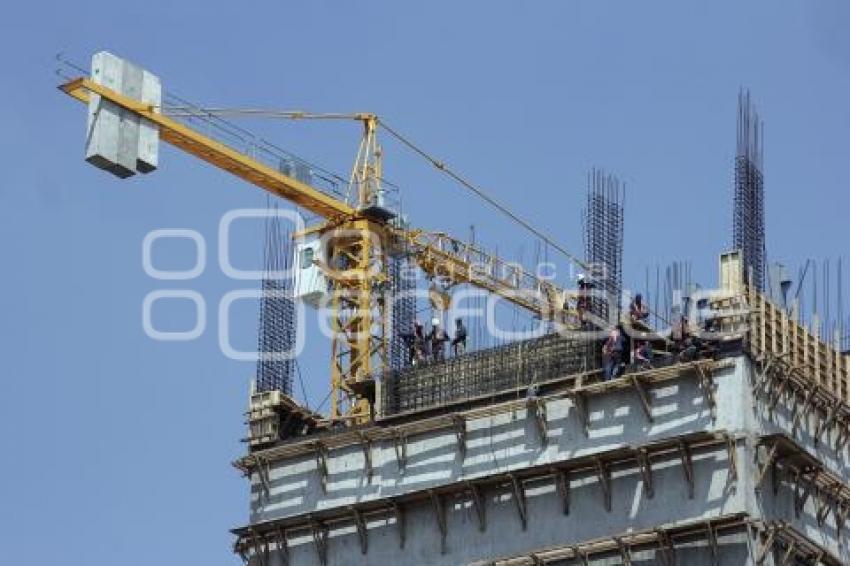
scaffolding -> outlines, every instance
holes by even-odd
[[[585,260],[592,270],[591,276],[598,289],[604,291],[608,299],[596,298],[591,302],[591,311],[607,320],[612,313],[615,319],[619,318],[620,299],[622,288],[622,276],[625,186],[615,175],[605,173],[602,169],[593,168],[588,174],[587,185],[587,199],[583,217],[585,232]],[[610,313],[610,305],[617,311]]]
[[[765,285],[766,257],[764,207],[763,158],[763,124],[751,100],[749,91],[741,90],[738,97],[737,150],[735,161],[735,185],[733,209],[733,248],[742,250],[745,272],[753,274],[751,283],[758,291],[764,291]]]
[[[276,215],[271,215],[266,224],[264,259],[265,275],[262,279],[258,336],[258,358],[256,372],[256,388],[258,392],[279,391],[291,396],[296,362],[293,355],[296,343],[296,313],[293,296],[292,278],[290,273],[291,263],[291,236],[282,232],[279,219]]]

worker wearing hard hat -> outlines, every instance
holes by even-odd
[[[432,318],[432,327],[428,337],[430,342],[433,361],[442,361],[445,357],[445,344],[448,340],[448,337],[444,329],[441,327],[439,318]]]
[[[455,318],[455,330],[454,337],[451,341],[452,350],[455,356],[461,355],[466,351],[467,331],[461,318]]]
[[[591,300],[590,293],[592,289],[592,283],[586,278],[584,274],[578,274],[577,279],[578,291],[576,303],[576,307],[580,326],[584,328],[586,323],[585,318],[585,314],[590,310],[591,304]]]
[[[422,323],[416,319],[413,326],[413,331],[409,333],[402,333],[400,336],[408,350],[408,363],[415,366],[423,362],[426,356],[426,338]]]

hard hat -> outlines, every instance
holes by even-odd
[[[434,325],[435,326],[440,324],[440,322],[439,318],[436,318],[436,317],[432,319],[432,325]]]

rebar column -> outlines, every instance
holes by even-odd
[[[625,185],[616,177],[594,167],[588,174],[586,206],[584,212],[583,222],[585,230],[585,260],[592,270],[591,276],[597,289],[607,293],[607,300],[598,298],[591,301],[591,309],[595,314],[608,320],[619,318],[622,281]]]
[[[398,370],[410,365],[409,346],[404,337],[412,335],[416,313],[415,282],[415,277],[410,260],[406,255],[390,257],[388,263],[389,289],[390,312],[391,336],[389,340],[389,359],[390,369]]]
[[[290,271],[292,256],[291,235],[282,233],[278,217],[272,216],[266,223],[264,262],[265,275],[262,279],[258,336],[258,359],[256,371],[256,391],[279,390],[291,396],[295,367],[294,351],[296,344],[296,312],[294,303],[292,275]]]
[[[760,291],[764,291],[766,256],[764,208],[763,159],[763,124],[751,100],[749,91],[740,90],[738,98],[737,134],[737,149],[735,161],[735,186],[733,206],[733,248],[741,250],[746,278],[752,269],[752,281],[747,281]]]

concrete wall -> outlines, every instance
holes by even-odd
[[[794,436],[797,444],[817,459],[832,472],[844,477],[850,477],[850,445],[843,447],[839,452],[834,449],[836,430],[829,429],[821,434],[820,443],[816,443],[814,438],[817,426],[815,418],[810,414],[801,419]],[[786,393],[770,414],[763,399],[756,403],[755,409],[752,408],[752,393],[750,388],[746,392],[748,403],[747,420],[746,425],[748,429],[760,434],[768,434],[783,433],[791,437],[792,412],[793,400]],[[754,379],[756,369],[751,364],[747,363],[742,368],[748,381]],[[799,406],[804,403],[800,399]]]
[[[755,515],[767,519],[786,521],[800,532],[846,563],[850,564],[850,533],[846,524],[839,537],[834,515],[831,511],[822,525],[818,525],[816,517],[816,498],[814,492],[810,495],[798,518],[794,510],[794,486],[786,474],[780,472],[778,493],[774,494],[772,478],[769,471],[761,488],[753,493],[752,510]],[[745,392],[747,396],[747,427],[756,435],[783,433],[793,438],[798,446],[816,458],[829,471],[845,481],[850,481],[850,457],[847,446],[837,451],[835,445],[836,430],[829,429],[822,433],[820,443],[815,443],[816,420],[811,414],[802,418],[793,437],[791,433],[793,398],[784,395],[772,412],[767,409],[766,402],[762,399],[753,406],[751,388]],[[742,368],[749,382],[755,376],[755,368],[747,362]],[[759,458],[766,457],[764,448]],[[756,456],[754,452],[750,459],[755,460]]]
[[[384,497],[395,496],[462,480],[477,478],[536,465],[559,462],[628,445],[635,446],[688,433],[710,430],[742,430],[745,416],[742,411],[731,409],[730,403],[741,406],[740,392],[743,385],[743,373],[738,366],[717,377],[719,409],[716,422],[712,423],[704,395],[694,378],[680,379],[650,390],[654,422],[648,422],[634,390],[625,390],[588,398],[589,435],[585,436],[573,402],[564,399],[548,402],[547,407],[549,433],[547,446],[541,446],[535,423],[525,410],[467,421],[467,448],[465,458],[461,458],[454,432],[450,429],[413,436],[408,440],[407,466],[399,468],[393,442],[375,442],[372,447],[373,479],[369,482],[364,471],[364,455],[359,445],[332,450],[328,459],[327,493],[323,493],[315,457],[309,456],[273,463],[269,475],[271,490],[268,497],[263,494],[257,474],[252,477],[251,522],[279,518]]]
[[[649,423],[633,390],[617,391],[589,398],[590,430],[586,437],[570,400],[548,402],[549,443],[541,446],[536,427],[524,410],[468,421],[466,457],[461,458],[453,430],[437,431],[409,438],[407,468],[399,469],[392,442],[373,444],[374,475],[370,483],[363,472],[364,456],[359,446],[330,451],[328,490],[323,493],[314,457],[304,457],[274,464],[270,470],[271,496],[261,498],[258,478],[252,478],[251,521],[290,516],[413,491],[545,463],[558,462],[627,445],[638,446],[661,439],[701,431],[727,431],[744,437],[737,443],[738,482],[730,483],[726,448],[721,446],[694,455],[695,498],[689,500],[682,466],[676,457],[654,466],[654,498],[647,498],[638,468],[616,469],[612,481],[612,512],[605,512],[600,483],[594,475],[572,476],[571,512],[564,516],[560,499],[551,480],[527,485],[528,527],[523,531],[511,493],[486,491],[486,531],[479,531],[477,515],[466,497],[447,502],[447,553],[440,554],[440,533],[431,504],[411,505],[406,512],[406,547],[400,550],[397,530],[391,519],[369,523],[368,554],[361,554],[359,538],[353,527],[330,532],[327,564],[460,564],[527,553],[536,550],[680,522],[744,512],[755,518],[784,519],[849,564],[847,530],[839,540],[831,513],[823,527],[816,525],[814,497],[810,498],[800,517],[794,517],[793,488],[785,483],[774,496],[769,477],[758,491],[754,483],[758,468],[756,446],[758,436],[790,429],[789,411],[780,404],[770,419],[759,404],[753,409],[751,386],[753,368],[743,355],[716,377],[717,419],[712,423],[704,395],[693,377],[678,378],[650,390],[654,422]],[[847,450],[837,455],[828,442],[816,448],[812,440],[813,426],[806,426],[799,435],[801,444],[826,462],[829,468],[847,480]],[[292,564],[320,564],[311,537],[289,540]],[[751,560],[745,540],[730,540],[722,545],[721,564],[750,564]],[[680,564],[711,564],[709,550],[698,545],[677,551]],[[652,552],[635,556],[635,564],[653,563]],[[271,566],[282,562],[273,552]]]
[[[573,479],[570,514],[564,516],[561,502],[551,481],[526,487],[528,518],[527,530],[522,529],[515,503],[509,493],[486,492],[486,529],[481,533],[475,509],[465,497],[447,501],[447,530],[446,553],[441,554],[441,539],[433,508],[427,504],[410,507],[406,513],[407,540],[403,551],[399,546],[398,532],[393,520],[370,523],[368,553],[362,555],[358,536],[351,528],[331,532],[328,545],[328,564],[417,564],[456,565],[494,557],[508,556],[554,546],[681,521],[717,517],[745,509],[745,489],[734,489],[729,485],[725,449],[702,455],[694,460],[695,484],[694,498],[689,500],[682,467],[674,461],[654,470],[655,497],[647,499],[638,469],[625,470],[614,474],[612,482],[612,510],[608,513],[604,507],[601,487],[595,477],[586,476]],[[318,565],[319,561],[311,538],[305,537],[302,541],[289,540],[292,564]],[[738,458],[745,457],[743,446]]]
[[[836,528],[835,517],[831,512],[822,525],[818,525],[816,517],[816,499],[813,494],[808,499],[798,518],[794,511],[794,485],[784,481],[780,485],[778,492],[775,496],[772,487],[768,485],[754,494],[754,501],[760,516],[770,519],[782,520],[787,522],[801,533],[822,547],[845,564],[850,564],[850,553],[847,548],[850,541],[847,524],[840,534]]]
[[[454,565],[464,564],[461,558],[456,558],[441,556],[438,548],[433,548],[431,552],[417,555],[410,553],[401,553],[388,559],[392,562],[386,562],[386,557],[373,556],[363,557],[362,562],[357,562],[360,551],[356,544],[348,545],[341,543],[329,556],[329,564],[400,565],[404,564],[415,565],[449,564]],[[747,541],[745,532],[738,532],[720,538],[718,556],[720,565],[739,566],[755,566],[756,562],[751,555],[751,545]],[[705,542],[697,541],[685,547],[681,547],[676,550],[677,564],[689,566],[716,566],[711,551]],[[315,552],[311,552],[311,545],[305,541],[290,552],[290,564],[310,566],[318,565]],[[632,553],[632,565],[637,566],[656,566],[662,563],[654,550],[645,550]],[[620,557],[590,558],[588,563],[594,566],[618,566],[622,564]],[[391,533],[378,531],[375,545],[390,546],[394,544]],[[274,552],[270,557],[269,566],[284,566],[285,562]],[[774,566],[775,562],[769,557],[760,566]],[[258,564],[256,560],[251,560],[249,566],[254,566]]]

